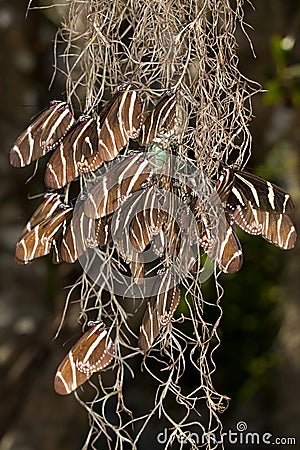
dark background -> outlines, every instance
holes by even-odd
[[[76,450],[81,448],[88,426],[86,413],[72,396],[60,397],[53,390],[54,373],[65,352],[61,345],[80,330],[76,322],[78,308],[76,303],[71,306],[63,332],[57,340],[53,340],[62,312],[67,292],[65,287],[74,283],[81,270],[77,265],[53,266],[49,258],[44,258],[27,267],[16,267],[14,260],[14,245],[22,228],[34,209],[35,201],[29,201],[27,197],[43,190],[39,177],[24,185],[33,170],[32,166],[20,170],[10,167],[8,160],[9,149],[17,136],[29,122],[31,117],[45,106],[51,98],[61,98],[64,92],[63,76],[58,75],[50,93],[48,89],[53,69],[53,40],[58,25],[53,17],[42,11],[32,11],[25,21],[26,1],[15,0],[8,2],[0,1],[0,134],[1,138],[0,167],[1,180],[0,229],[1,262],[0,343],[0,450]],[[299,244],[294,251],[281,252],[260,238],[239,233],[244,249],[244,263],[241,271],[236,275],[220,277],[225,292],[222,302],[224,314],[220,327],[222,345],[215,354],[217,369],[214,380],[217,390],[232,398],[229,409],[223,414],[225,428],[235,430],[236,422],[245,421],[251,431],[299,438],[296,448],[300,448],[300,359]],[[250,126],[253,137],[253,155],[248,165],[259,174],[278,183],[292,194],[296,203],[300,203],[299,175],[300,117],[300,6],[297,0],[265,0],[254,2],[255,11],[249,5],[245,6],[245,19],[255,30],[247,29],[257,55],[255,60],[245,37],[238,30],[240,66],[242,73],[260,83],[268,92],[256,95],[253,104],[255,118]],[[131,394],[134,401],[138,402],[145,389],[145,379],[137,375]],[[293,218],[299,231],[300,211],[298,207]],[[204,294],[209,296],[211,288],[209,282],[204,288]],[[155,440],[151,448],[163,448]],[[237,445],[233,448],[251,448]]]

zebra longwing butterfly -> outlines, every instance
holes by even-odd
[[[162,278],[157,281],[155,285],[158,293],[149,299],[142,321],[138,344],[141,350],[148,351],[152,346],[162,327],[166,326],[171,320],[175,312],[180,301],[180,289],[178,285],[176,285],[173,277],[167,270]]]
[[[84,212],[77,209],[76,215],[73,214],[73,216],[70,222],[67,227],[65,232],[61,240],[60,249],[60,257],[62,261],[69,263],[73,263],[83,254],[86,249],[85,242],[86,237],[92,224],[91,220],[88,220],[84,214]]]
[[[163,131],[168,131],[174,127],[174,123],[176,110],[176,101],[174,93],[170,92],[170,93],[163,97],[154,108],[143,123],[138,139],[139,144],[143,146],[147,145]]]
[[[45,174],[45,183],[48,188],[54,189],[58,189],[63,187],[79,176],[79,173],[77,163],[85,157],[90,156],[96,150],[98,143],[98,136],[100,129],[100,118],[95,119],[88,116],[81,116],[73,127],[62,141],[51,157],[46,167]]]
[[[94,171],[100,167],[105,162],[113,160],[119,153],[122,148],[128,143],[130,138],[137,138],[140,130],[142,119],[142,103],[140,98],[136,92],[128,89],[118,91],[113,98],[101,113],[101,128],[99,134],[99,141],[94,153],[82,162],[78,162],[79,172],[84,173]]]
[[[131,243],[135,249],[139,252],[143,252],[148,245],[151,241],[153,236],[157,234],[162,230],[165,214],[157,208],[148,208],[138,212],[134,218],[133,218],[129,228],[129,238]]]
[[[65,102],[53,100],[50,104],[49,108],[42,112],[18,138],[10,151],[10,164],[16,167],[23,167],[44,155],[51,150],[55,149],[73,125],[75,120],[68,106]]]
[[[102,219],[92,219],[87,217],[84,213],[83,208],[76,208],[76,213],[72,218],[62,238],[60,246],[60,257],[62,261],[69,263],[73,263],[89,248],[106,245],[111,239],[110,225],[111,219],[107,217]]]
[[[22,236],[16,244],[15,257],[16,263],[24,265],[30,263],[35,259],[50,253],[51,249],[56,247],[56,240],[60,238],[64,231],[67,221],[72,215],[73,208],[61,203],[57,205],[51,216],[39,222],[27,233]]]
[[[233,227],[227,214],[219,216],[215,218],[213,214],[202,212],[196,214],[199,236],[199,243],[210,259],[216,261],[221,271],[228,274],[232,274],[240,270],[243,262],[243,255],[241,245]]]
[[[133,193],[143,188],[143,184],[148,182],[151,175],[151,166],[148,161],[143,155],[143,153],[138,153],[130,156],[120,161],[107,173],[103,175],[97,183],[91,190],[85,203],[85,214],[89,217],[97,219],[108,215],[112,213]]]
[[[223,203],[226,202],[226,206],[233,210],[239,205],[245,208],[250,204],[256,209],[259,209],[263,211],[271,211],[279,213],[291,213],[295,207],[290,195],[278,186],[260,177],[249,172],[230,168],[224,168],[217,183],[217,191],[220,198]]]
[[[155,186],[150,186],[133,195],[119,209],[118,213],[126,217],[125,225],[126,233],[121,229],[117,235],[120,239],[121,244],[124,240],[123,248],[132,246],[135,252],[143,252],[151,240],[153,235],[158,233],[162,229],[165,212],[160,207],[160,193]]]
[[[44,220],[50,218],[57,209],[57,208],[61,207],[62,203],[60,199],[60,195],[56,193],[46,193],[43,202],[39,205],[26,225],[20,235],[19,241],[37,225]]]
[[[103,324],[98,324],[85,333],[72,348],[59,366],[55,375],[54,386],[56,392],[61,395],[66,395],[71,393],[84,383],[91,377],[93,373],[100,371],[110,364],[115,353],[115,346],[107,330],[103,328]]]
[[[295,246],[296,238],[296,230],[288,214],[294,210],[294,204],[289,195],[284,190],[270,182],[248,172],[227,168],[222,171],[221,176],[217,183],[217,191],[229,215],[231,222],[236,224],[249,234],[260,235],[265,239],[282,249],[290,249]]]

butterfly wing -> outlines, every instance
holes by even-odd
[[[51,112],[47,118],[43,122],[41,127],[40,140],[40,145],[44,153],[55,149],[73,126],[75,123],[75,119],[68,106],[65,102],[61,102],[53,101],[50,108]]]
[[[220,181],[217,185],[217,189],[224,204],[231,221],[236,224],[246,232],[255,235],[260,235],[268,241],[282,249],[289,249],[295,247],[296,237],[296,230],[288,214],[294,210],[294,204],[290,196],[284,190],[270,182],[248,172],[226,168],[221,175]]]
[[[52,216],[44,220],[37,225],[16,243],[15,259],[18,264],[27,264],[40,257],[49,254],[51,250],[53,242],[62,232],[65,221],[71,216],[73,208],[64,206],[65,207],[57,209]]]
[[[295,207],[290,195],[285,192],[282,188],[260,177],[246,171],[236,170],[229,168],[223,170],[224,180],[230,180],[231,186],[227,184],[228,191],[226,206],[232,210],[239,206],[246,209],[249,203],[255,208],[264,211],[272,211],[278,213],[291,213]]]
[[[198,226],[199,238],[199,243],[210,259],[217,262],[220,270],[225,273],[232,274],[240,270],[243,262],[243,255],[241,245],[233,227],[230,224],[230,218],[228,214],[220,215],[216,221],[208,214],[203,213],[196,217]]]
[[[151,348],[161,329],[170,322],[177,308],[180,301],[180,287],[176,284],[172,275],[167,271],[156,283],[157,293],[148,301],[141,326],[138,344],[141,349],[146,352]]]
[[[45,183],[48,188],[54,189],[58,189],[63,187],[78,177],[79,173],[77,163],[94,152],[98,144],[98,132],[99,122],[90,117],[82,116],[77,122],[73,128],[62,141],[51,157],[46,167],[45,174]]]
[[[133,193],[141,189],[143,184],[149,180],[151,169],[149,162],[143,157],[140,156],[143,154],[136,154],[122,160],[112,167],[108,173],[104,174],[91,190],[85,203],[85,214],[89,217],[98,219],[114,212],[122,203],[127,198]]]
[[[69,394],[75,390],[86,381],[90,378],[92,374],[103,369],[111,363],[115,351],[115,347],[113,342],[107,331],[103,328],[95,327],[85,333],[69,352],[58,368],[55,376],[54,385],[55,390],[58,394],[63,395]]]
[[[154,108],[148,116],[142,125],[138,141],[141,146],[144,146],[148,144],[163,131],[167,131],[171,130],[174,126],[175,117],[176,109],[176,101],[175,96],[172,92],[162,98]]]
[[[38,207],[35,211],[30,219],[27,223],[22,232],[18,240],[20,240],[28,233],[37,225],[44,220],[45,220],[52,216],[57,209],[63,205],[58,194],[54,193],[50,193],[45,195],[43,201]]]
[[[232,215],[232,221],[238,225],[242,229],[246,232],[253,235],[261,235],[266,240],[281,249],[291,249],[295,247],[297,235],[296,230],[288,214],[282,214],[270,211],[263,211],[256,209],[251,204],[245,209],[238,205]]]
[[[113,160],[119,153],[122,148],[129,142],[129,138],[135,138],[138,136],[141,124],[142,104],[139,96],[135,91],[126,89],[122,91],[117,92],[109,104],[100,115],[101,127],[99,134],[99,143],[97,151],[78,165],[81,172],[85,173],[93,171],[97,169],[105,162]]]
[[[17,139],[10,152],[10,163],[15,167],[23,167],[44,155],[49,151],[54,149],[72,126],[74,122],[74,118],[68,106],[65,102],[57,101],[52,101],[49,108],[41,113]]]

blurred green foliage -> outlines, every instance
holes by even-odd
[[[270,52],[272,56],[275,69],[265,83],[266,89],[267,90],[264,94],[264,100],[267,105],[275,105],[281,102],[288,102],[295,106],[300,106],[300,63],[292,63],[293,51],[296,42],[295,37],[291,35],[281,36],[276,34],[271,38],[270,47]]]

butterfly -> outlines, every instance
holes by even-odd
[[[218,225],[216,226],[211,224],[209,219],[210,219],[208,214],[202,214],[200,219],[198,221],[199,234],[200,238],[199,243],[209,258],[217,263],[219,268],[223,273],[232,274],[240,270],[243,262],[243,256],[241,244],[236,234],[234,227],[230,225],[228,217],[225,215],[220,215],[218,219]]]
[[[54,100],[50,102],[50,107],[42,112],[17,139],[14,145],[10,151],[10,163],[15,167],[24,167],[57,147],[65,136],[75,123],[75,119],[68,106],[65,102]]]
[[[101,323],[91,327],[89,331],[85,332],[75,345],[72,348],[59,366],[55,375],[54,386],[56,392],[61,395],[67,395],[74,391],[91,377],[93,373],[100,371],[110,364],[113,359],[115,352],[115,346],[104,325]]]
[[[158,103],[153,109],[142,124],[140,133],[138,139],[138,143],[142,146],[147,145],[162,132],[171,130],[174,126],[175,117],[176,111],[176,99],[174,93],[168,92]]]
[[[52,155],[47,164],[45,171],[44,180],[47,187],[51,189],[59,189],[65,186],[78,177],[79,173],[77,165],[79,161],[93,153],[98,141],[98,136],[100,129],[100,120],[98,116],[95,120],[92,116],[82,115],[69,132],[60,143]]]
[[[97,169],[105,162],[113,160],[119,153],[122,148],[128,143],[130,138],[135,139],[139,134],[143,117],[142,114],[142,103],[140,97],[134,90],[130,90],[128,85],[127,89],[122,88],[118,90],[112,99],[100,113],[100,117],[101,127],[98,136],[98,143],[94,146],[95,150],[93,154],[83,160],[78,162],[78,168],[81,173],[88,173]]]
[[[89,248],[94,248],[94,247],[107,245],[111,240],[111,218],[107,217],[100,219],[92,219],[87,217],[84,213],[83,207],[76,205],[73,216],[67,227],[62,237],[60,245],[60,259],[65,262],[69,263],[73,263]]]
[[[138,344],[141,350],[145,352],[149,350],[153,345],[160,332],[160,330],[170,322],[177,308],[180,301],[180,288],[171,273],[167,270],[162,276],[157,278],[153,288],[153,295],[147,303],[140,329]]]
[[[135,153],[117,162],[102,176],[90,190],[85,203],[85,214],[89,217],[97,219],[111,214],[133,193],[142,189],[149,181],[151,177],[152,167],[148,160],[143,153]]]
[[[54,251],[54,262],[58,262],[59,259],[57,255],[59,246],[58,242],[63,234],[68,220],[72,217],[73,208],[62,203],[57,194],[52,194],[45,198],[43,203],[39,206],[22,232],[16,245],[15,254],[15,260],[17,264],[25,265],[30,263],[35,259],[50,253],[53,248]]]
[[[281,249],[290,249],[294,247],[296,242],[296,230],[289,216],[294,209],[294,204],[289,194],[279,187],[272,183],[262,178],[248,172],[229,168],[224,168],[217,183],[217,191],[228,215],[231,222],[237,225],[249,234],[260,235],[265,239]]]

